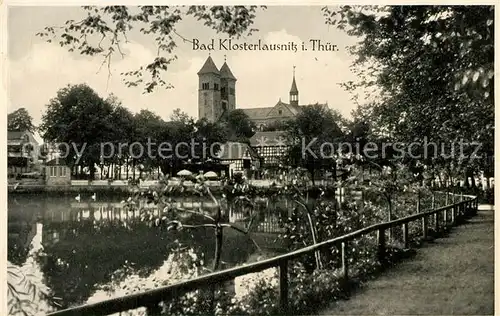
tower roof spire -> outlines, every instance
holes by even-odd
[[[209,56],[204,64],[198,73],[198,75],[205,74],[209,73],[220,74],[220,73],[213,60],[210,55]]]
[[[237,80],[236,78],[231,71],[228,65],[227,64],[226,59],[226,55],[224,55],[225,61],[220,70],[221,78],[229,79],[233,80]]]
[[[295,79],[295,70],[296,66],[294,64],[293,69],[293,79],[291,88],[290,93],[291,94],[298,94],[298,91]]]

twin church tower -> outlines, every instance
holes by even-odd
[[[236,109],[236,92],[235,88],[237,79],[231,71],[226,61],[219,70],[210,56],[209,56],[202,67],[197,74],[199,78],[198,99],[198,118],[205,118],[211,122],[218,121],[222,116],[226,115],[231,111]],[[294,73],[290,95],[290,105],[294,107],[299,107],[298,100],[298,92]],[[246,112],[253,109],[245,109]],[[251,115],[249,118],[254,119]]]

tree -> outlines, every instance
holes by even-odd
[[[139,164],[143,165],[140,171],[142,177],[142,172],[146,169],[150,169],[158,166],[158,145],[163,141],[160,136],[161,130],[165,126],[165,122],[158,114],[146,109],[142,109],[140,112],[134,115],[134,142],[137,142],[141,144],[140,149],[138,146],[135,150],[131,149],[133,155],[132,164],[133,162],[134,177],[135,179],[135,167]]]
[[[173,121],[180,122],[185,124],[189,124],[193,119],[186,113],[179,108],[178,108],[174,110],[173,113],[170,118],[170,121]]]
[[[135,143],[135,132],[134,115],[125,107],[121,103],[117,98],[111,96],[105,101],[113,106],[113,115],[110,122],[113,127],[114,135],[114,141],[112,149],[110,148],[114,152],[105,152],[107,157],[111,157],[104,160],[104,163],[119,166],[118,173],[117,175],[113,168],[112,179],[115,176],[121,177],[121,166],[125,165],[127,174],[126,176],[128,179],[129,162],[131,157],[130,144]]]
[[[206,26],[216,31],[237,38],[242,35],[250,35],[257,29],[251,28],[258,6],[140,6],[136,7],[116,6],[84,6],[85,17],[79,21],[69,20],[62,26],[48,26],[37,35],[59,44],[71,52],[75,51],[82,55],[100,57],[110,70],[112,59],[115,55],[124,56],[123,45],[128,42],[128,34],[134,29],[138,29],[142,35],[153,38],[158,48],[158,53],[154,60],[138,69],[122,73],[127,87],[142,85],[145,93],[149,93],[159,86],[169,88],[173,86],[163,80],[162,76],[170,64],[178,58],[174,53],[178,40],[185,42],[192,42],[177,32],[176,25],[184,17],[190,16],[195,18]]]
[[[287,137],[292,145],[289,149],[287,156],[288,162],[294,165],[306,168],[310,173],[314,185],[315,171],[324,167],[335,168],[335,159],[339,149],[337,145],[344,139],[344,134],[339,125],[340,118],[338,113],[332,111],[327,107],[317,104],[317,105],[306,107],[288,124],[287,131]]]
[[[7,121],[8,125],[7,127],[8,131],[27,131],[34,132],[36,128],[32,122],[32,118],[28,111],[24,108],[19,108],[13,112],[8,114]]]
[[[449,145],[461,141],[482,143],[481,155],[493,155],[493,82],[494,78],[493,63],[494,50],[493,46],[494,16],[493,6],[387,6],[383,7],[363,6],[358,7],[344,6],[337,10],[323,8],[327,24],[332,24],[361,40],[349,50],[357,57],[352,68],[360,76],[360,81],[347,83],[346,87],[352,90],[357,87],[366,88],[376,87],[379,92],[378,102],[373,105],[374,116],[393,141],[423,143],[425,138],[430,142]],[[468,159],[469,151],[463,157],[421,159],[422,163],[442,169],[453,164],[457,170],[477,169],[479,160]]]
[[[256,128],[255,124],[251,121],[246,113],[241,109],[237,109],[230,112],[227,117],[225,122],[226,122],[229,132],[229,139],[236,141],[248,141],[249,138],[252,137]]]
[[[115,118],[115,114],[113,106],[100,97],[97,93],[85,84],[68,86],[59,90],[56,97],[50,100],[45,113],[42,118],[42,123],[40,127],[44,139],[61,144],[62,151],[67,155],[66,160],[75,165],[88,167],[92,180],[95,173],[95,166],[101,162],[101,145],[107,142],[115,142],[117,137],[116,128],[113,124]]]
[[[262,130],[265,131],[281,131],[286,130],[287,126],[287,121],[283,121],[279,120],[281,121],[276,121],[264,126]]]
[[[158,132],[158,139],[166,145],[158,157],[157,161],[163,173],[170,174],[177,171],[186,164],[202,166],[213,161],[219,150],[219,145],[227,141],[227,133],[225,128],[219,124],[209,122],[205,119],[196,121],[186,115],[174,115],[175,120],[164,123]],[[178,114],[181,112],[175,111]]]

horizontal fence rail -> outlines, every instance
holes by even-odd
[[[432,215],[434,219],[434,229],[437,231],[456,224],[458,220],[464,216],[474,214],[478,207],[478,198],[475,196],[442,192],[435,192],[446,194],[446,201],[452,204],[425,211],[406,217],[373,225],[330,240],[321,242],[286,254],[258,262],[204,275],[196,278],[144,292],[111,299],[54,312],[48,316],[79,315],[107,315],[144,307],[153,310],[158,310],[158,304],[163,301],[167,301],[192,291],[233,280],[237,277],[262,271],[271,268],[279,268],[279,304],[283,313],[287,313],[288,307],[288,262],[302,256],[334,246],[341,248],[342,276],[346,284],[349,277],[346,257],[347,245],[350,241],[368,234],[376,232],[378,237],[378,259],[384,261],[386,245],[385,232],[389,229],[403,226],[403,239],[406,249],[409,243],[408,224],[415,221],[422,221],[423,239],[427,238],[429,220]],[[455,202],[456,198],[460,201]]]

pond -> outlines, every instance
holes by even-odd
[[[72,196],[10,194],[8,198],[8,261],[21,266],[27,259],[29,250],[35,240],[43,247],[42,255],[37,255],[37,274],[41,275],[45,284],[50,288],[52,297],[58,297],[62,308],[79,305],[92,301],[99,301],[120,293],[119,289],[123,284],[151,278],[162,279],[181,279],[190,277],[181,269],[175,269],[175,265],[182,264],[171,257],[174,248],[183,247],[189,250],[189,255],[202,258],[206,267],[211,267],[215,245],[213,229],[193,229],[176,232],[158,228],[141,221],[137,215],[120,210],[120,203],[124,196],[100,197],[95,201],[83,196],[79,202]],[[224,233],[221,267],[227,268],[277,254],[279,250],[272,250],[272,245],[256,244],[254,238],[227,228]],[[206,268],[204,274],[210,271]]]

